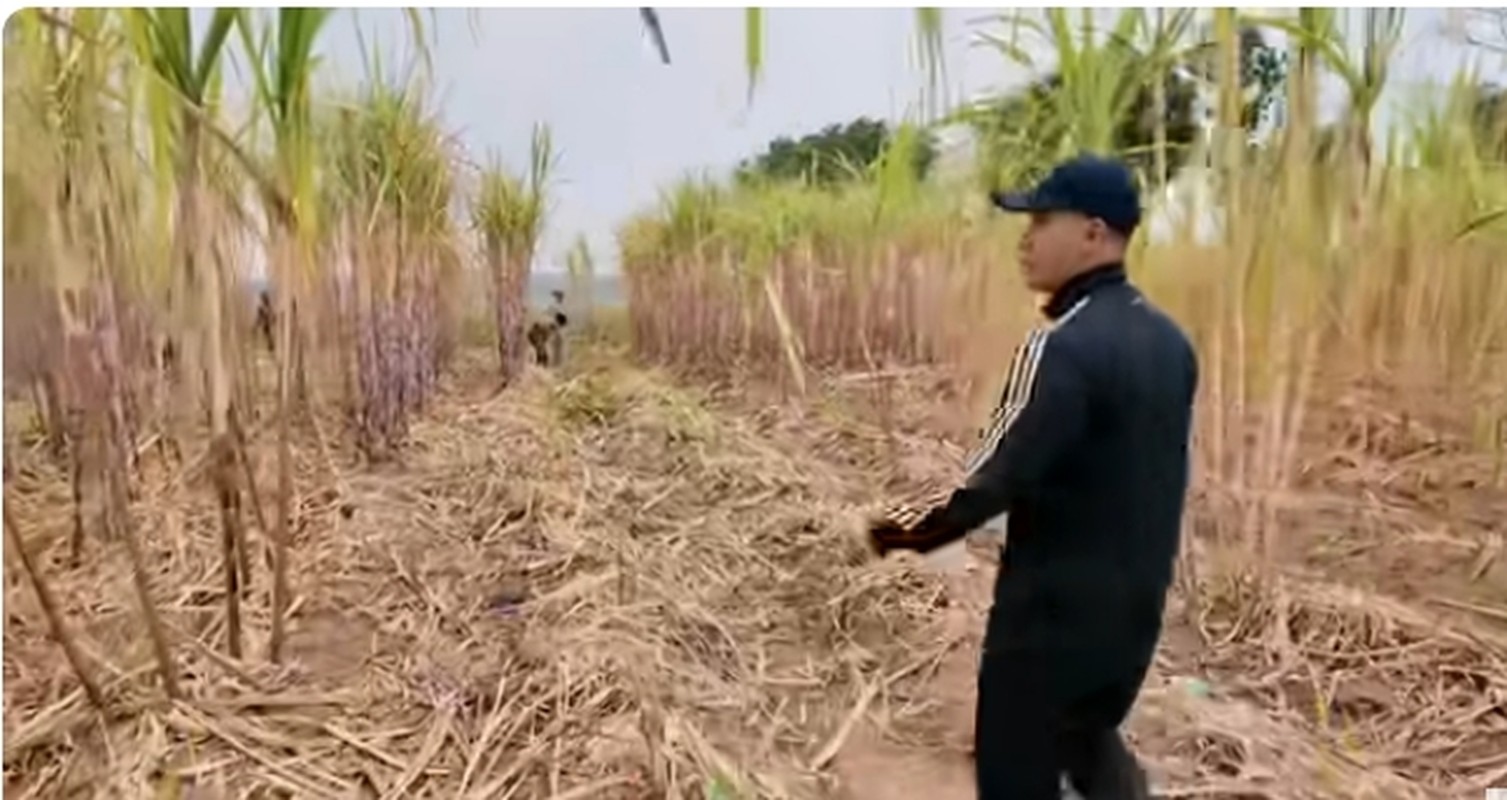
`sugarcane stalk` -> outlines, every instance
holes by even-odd
[[[215,439],[212,445],[212,480],[220,509],[227,620],[227,648],[230,656],[239,660],[242,655],[242,626],[240,605],[244,557],[244,535],[240,514],[240,493],[235,481],[236,459],[233,440],[228,434]]]
[[[52,636],[58,643],[78,678],[88,699],[98,710],[105,711],[106,705],[102,693],[92,676],[63,617],[47,580],[37,567],[27,549],[11,510],[11,505],[8,501],[4,504],[3,513],[4,525],[11,551],[16,553],[37,595]]]
[[[175,700],[181,697],[171,646],[152,597],[152,591],[144,556],[123,486],[123,456],[112,443],[107,445],[112,456],[105,472],[108,491],[107,515],[115,532],[125,540],[132,569],[133,581],[149,636],[153,646],[164,690],[169,698]]]
[[[289,539],[293,492],[291,442],[291,387],[293,363],[292,350],[292,339],[295,334],[292,305],[285,287],[281,323],[281,341],[278,349],[279,371],[277,383],[278,399],[278,481],[277,514],[272,538],[273,562],[272,622],[269,646],[269,658],[273,664],[280,663],[285,636],[285,617],[289,601],[287,577],[287,544]]]

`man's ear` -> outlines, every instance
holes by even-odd
[[[1095,217],[1090,217],[1088,220],[1088,230],[1090,239],[1096,242],[1108,242],[1115,234],[1102,219]]]

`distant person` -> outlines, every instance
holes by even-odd
[[[1050,298],[1043,308],[1046,319],[1017,350],[1003,397],[962,487],[911,526],[889,521],[871,528],[872,543],[881,554],[894,549],[934,550],[1005,514],[1007,532],[981,655],[975,728],[975,766],[980,800],[1043,800],[1060,798],[1063,777],[1087,800],[1148,797],[1146,777],[1117,732],[1139,692],[1159,639],[1165,596],[1172,580],[1189,472],[1189,437],[1198,372],[1195,352],[1181,330],[1127,281],[1123,259],[1142,212],[1130,172],[1120,162],[1083,156],[1059,165],[1033,191],[992,195],[999,208],[1031,215],[1017,252],[1027,285]]]
[[[563,330],[568,320],[563,310],[564,294],[558,290],[551,292],[553,302],[544,317],[532,321],[526,332],[527,339],[534,352],[536,363],[543,367],[558,366],[563,362]]]
[[[262,289],[259,294],[258,306],[256,312],[255,327],[257,332],[263,337],[269,352],[275,352],[275,339],[273,331],[275,317],[270,290]]]
[[[550,359],[551,363],[557,366],[563,364],[564,350],[564,329],[567,325],[568,319],[564,311],[564,292],[559,290],[551,291],[552,302],[549,312],[550,320],[553,324],[549,339]]]

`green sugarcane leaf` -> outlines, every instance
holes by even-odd
[[[748,80],[748,102],[752,102],[753,95],[761,74],[763,59],[763,48],[764,26],[763,9],[755,7],[745,8],[745,63]]]

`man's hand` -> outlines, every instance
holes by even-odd
[[[896,543],[903,540],[909,529],[898,521],[890,518],[881,518],[871,522],[868,529],[868,545],[875,555],[882,557],[886,555],[895,548]]]
[[[945,545],[961,537],[962,533],[953,530],[944,520],[941,507],[934,507],[923,514],[912,512],[889,515],[870,524],[868,533],[870,546],[878,555],[883,556],[895,550],[911,550],[924,553]]]

